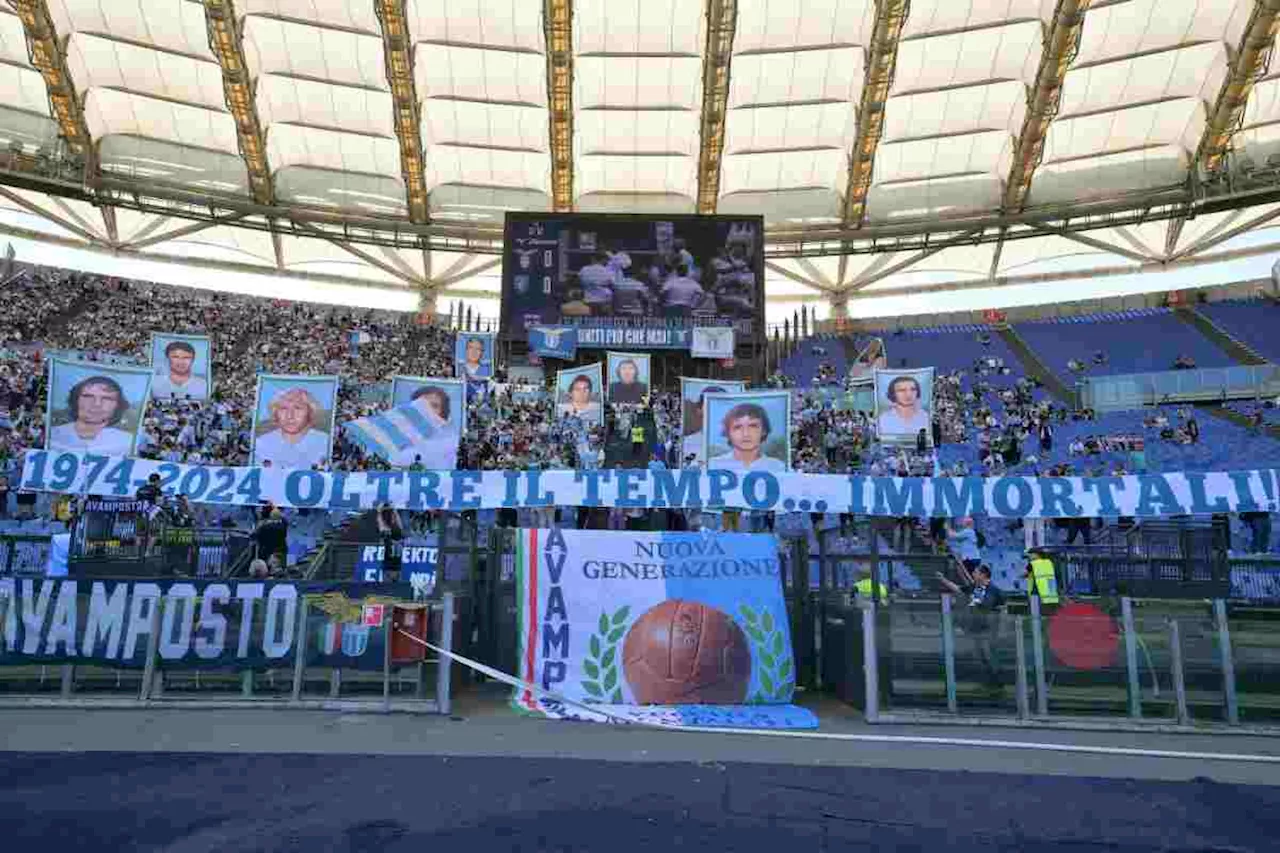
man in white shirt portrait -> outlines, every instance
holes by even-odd
[[[153,380],[151,390],[153,398],[186,397],[194,399],[206,399],[208,395],[208,384],[205,375],[194,373],[193,368],[197,355],[193,345],[185,341],[175,340],[167,344],[164,351],[168,370],[161,370]]]
[[[463,377],[469,380],[487,378],[491,375],[490,365],[484,364],[485,342],[482,338],[472,337],[467,339],[464,345],[464,361],[462,367]]]
[[[877,426],[881,438],[903,436],[914,439],[923,428],[928,436],[931,428],[930,412],[922,406],[922,390],[919,382],[915,377],[905,375],[894,378],[887,387],[886,396],[892,407],[878,415]]]
[[[98,375],[84,379],[74,385],[68,393],[67,406],[72,421],[52,428],[49,435],[48,450],[89,451],[106,455],[125,456],[131,454],[133,447],[133,435],[117,427],[129,410],[130,404],[118,382],[111,377]]]
[[[772,429],[768,415],[762,407],[754,403],[740,403],[730,408],[721,421],[722,435],[731,448],[729,453],[711,458],[707,465],[708,469],[721,469],[748,472],[756,471],[786,472],[786,462],[763,454],[763,450]]]
[[[269,402],[269,425],[272,430],[258,437],[254,447],[254,464],[261,464],[262,460],[271,460],[274,465],[287,468],[309,468],[326,462],[330,451],[330,438],[329,433],[313,428],[323,410],[320,404],[305,388],[293,387],[278,394]]]

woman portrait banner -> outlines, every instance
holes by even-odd
[[[790,425],[791,393],[785,390],[769,391],[752,390],[739,393],[710,393],[705,396],[703,433],[705,438],[704,456],[707,470],[722,469],[748,473],[758,471],[777,473],[788,471],[790,467]]]
[[[210,339],[206,336],[156,332],[152,332],[150,349],[152,370],[156,373],[151,386],[152,399],[186,398],[197,400],[207,400],[213,387],[212,352]]]
[[[878,370],[874,371],[877,432],[881,441],[900,443],[916,443],[922,429],[927,446],[932,446],[932,423],[934,367],[911,370]]]
[[[77,451],[116,456],[129,456],[135,453],[137,436],[149,397],[153,374],[150,368],[111,365],[54,357],[49,360],[49,371],[46,410],[46,446],[48,450]]]
[[[338,378],[334,376],[316,376],[259,374],[254,414],[252,464],[286,468],[307,468],[327,464],[330,458],[337,401]]]
[[[602,423],[602,381],[603,365],[599,362],[557,372],[556,389],[557,414],[561,417],[577,416],[587,425],[598,425]]]
[[[649,354],[618,352],[606,352],[606,359],[608,390],[608,402],[618,404],[640,404],[649,393],[651,372]]]
[[[697,463],[704,459],[705,444],[703,430],[704,414],[703,407],[705,394],[740,392],[746,391],[745,383],[741,381],[689,378],[681,377],[682,414],[681,445],[680,467]]]
[[[474,381],[492,379],[494,374],[495,333],[458,332],[455,342],[455,374],[457,378]]]

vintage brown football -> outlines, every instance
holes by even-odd
[[[633,623],[625,638],[622,651],[624,675],[638,704],[735,704],[745,701],[751,678],[751,652],[746,636],[729,615],[713,607],[697,602],[671,599],[652,607]]]

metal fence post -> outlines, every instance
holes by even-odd
[[[291,694],[291,701],[296,703],[300,700],[305,673],[307,648],[306,649],[307,631],[307,625],[309,613],[309,599],[303,594],[298,612],[298,621],[295,634],[294,649],[295,661]]]
[[[1169,639],[1171,654],[1171,666],[1177,709],[1177,720],[1179,724],[1188,725],[1191,721],[1187,701],[1182,650],[1179,625],[1176,619],[1171,619],[1169,623]]]
[[[876,615],[874,605],[862,609],[862,629],[865,689],[865,706],[864,715],[867,722],[873,723],[879,721],[879,689],[878,656],[876,628]]]
[[[390,691],[391,667],[392,624],[391,605],[384,607],[384,618],[381,626],[384,639],[384,656],[382,674],[382,685],[383,707],[384,712],[389,712],[391,703]]]
[[[1230,633],[1227,617],[1225,599],[1214,599],[1213,606],[1219,642],[1219,654],[1223,680],[1227,719],[1228,724],[1235,725],[1239,723],[1238,697],[1236,691],[1236,681]]]
[[[60,696],[64,699],[69,699],[74,691],[74,678],[75,666],[71,664],[63,664],[61,672]]]
[[[436,699],[439,713],[446,715],[451,714],[451,678],[452,658],[444,654],[437,654],[437,672]],[[446,591],[443,596],[438,646],[446,651],[453,651],[454,592]]]
[[[1026,720],[1030,715],[1027,678],[1026,673],[1026,654],[1023,617],[1019,615],[1014,617],[1016,670],[1015,677],[1015,693],[1018,717]]]
[[[1122,620],[1125,642],[1126,666],[1128,693],[1129,716],[1136,719],[1142,717],[1142,706],[1140,676],[1137,659],[1137,638],[1132,607],[1132,599],[1126,596],[1121,598]]]
[[[943,642],[943,650],[947,705],[949,713],[958,713],[957,688],[956,684],[954,623],[952,609],[953,600],[951,594],[943,594],[941,598]]]
[[[154,600],[150,620],[150,630],[145,654],[146,654],[139,695],[139,701],[146,701],[150,699],[156,672],[156,661],[158,653],[159,635],[161,620],[161,610],[164,600],[163,596]]]
[[[1036,713],[1040,716],[1047,716],[1049,712],[1048,703],[1048,692],[1043,638],[1041,601],[1039,595],[1031,595],[1029,599],[1031,610],[1032,658],[1035,671],[1036,697]]]

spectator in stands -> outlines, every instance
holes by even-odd
[[[952,555],[964,571],[971,572],[981,563],[981,556],[973,518],[965,516],[959,519],[948,531],[948,542]]]
[[[287,560],[288,523],[279,508],[267,503],[262,509],[260,517],[254,531],[254,539],[257,550],[257,556],[270,562],[272,557],[277,557],[282,565]]]
[[[1196,369],[1196,364],[1195,359],[1188,355],[1181,354],[1174,360],[1173,367],[1174,370],[1181,370]]]
[[[991,583],[991,568],[983,563],[970,571],[963,566],[959,567],[960,584],[956,583],[941,573],[936,574],[940,582],[953,595],[964,596],[967,600],[967,612],[960,621],[965,633],[974,638],[977,653],[984,668],[988,689],[1002,690],[995,651],[994,639],[998,626],[996,617],[1006,604],[1005,596]]]
[[[1249,550],[1249,554],[1269,554],[1271,549],[1272,529],[1272,515],[1269,511],[1259,510],[1240,513],[1240,517],[1248,526],[1251,534]]]

